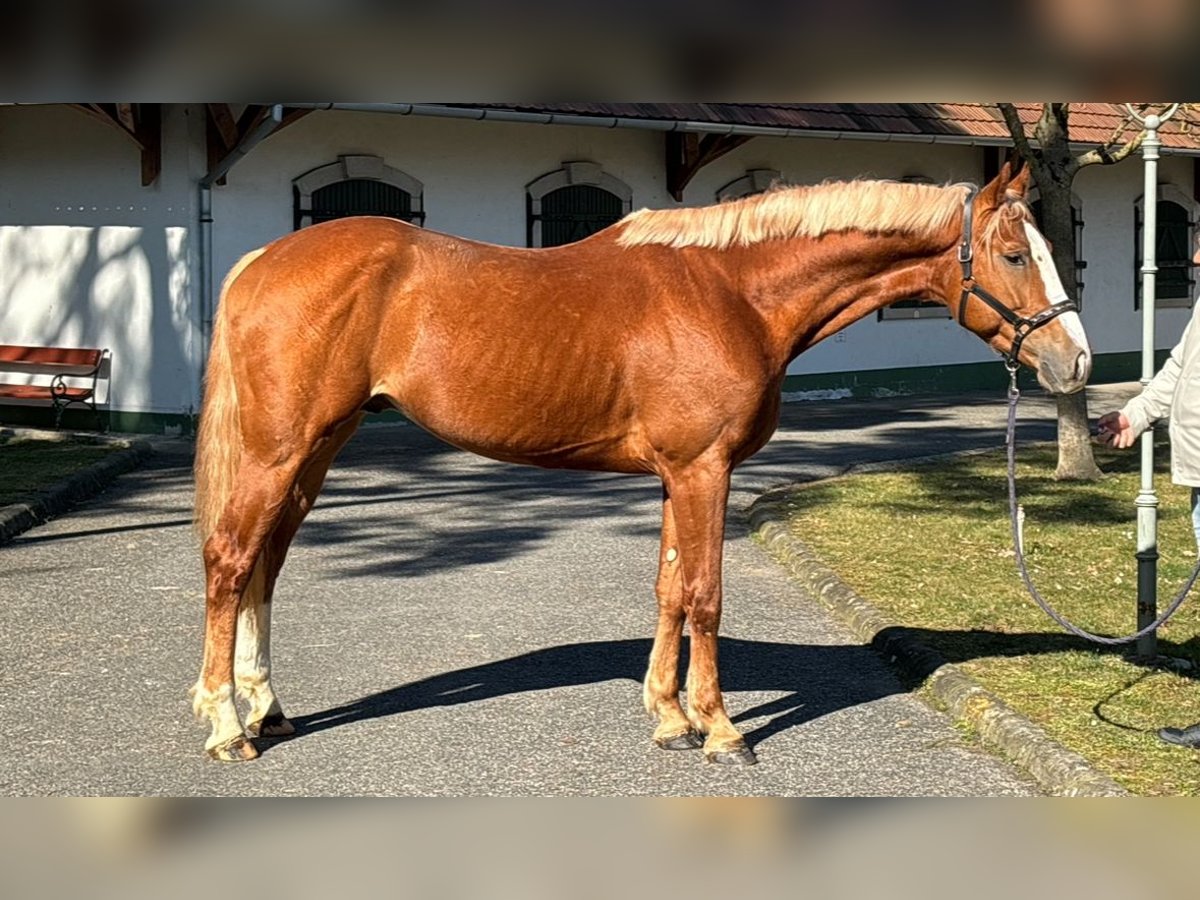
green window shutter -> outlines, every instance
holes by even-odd
[[[1156,280],[1156,296],[1161,299],[1172,298],[1188,299],[1192,292],[1192,282],[1190,242],[1190,226],[1187,210],[1179,204],[1169,201],[1161,201],[1158,206],[1158,230],[1156,240],[1156,264],[1159,269]]]
[[[1190,301],[1194,291],[1194,279],[1192,261],[1192,224],[1187,208],[1171,200],[1159,200],[1157,206],[1156,263],[1156,300],[1177,300]],[[1142,245],[1143,218],[1140,207],[1136,212],[1136,241],[1135,274],[1138,304],[1139,308],[1142,287],[1140,270],[1143,262]]]
[[[295,195],[295,219],[297,228],[304,224],[315,224],[348,216],[371,215],[390,217],[422,225],[424,221],[424,212],[413,210],[412,196],[406,191],[387,182],[371,179],[348,179],[326,185],[313,191],[311,197],[311,209],[301,209],[299,191]]]
[[[602,188],[590,185],[570,185],[550,192],[541,198],[541,214],[530,214],[531,223],[535,221],[541,222],[541,247],[557,246],[578,241],[615,223],[621,218],[624,212],[621,198]]]

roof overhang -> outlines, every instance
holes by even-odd
[[[991,147],[1013,147],[1013,140],[1005,137],[937,132],[900,132],[865,129],[836,129],[746,124],[669,118],[593,115],[559,112],[538,112],[491,106],[472,106],[460,104],[327,102],[323,103],[284,103],[285,108],[385,113],[408,116],[419,116],[478,121],[657,131],[665,133],[686,133],[723,136],[770,137]],[[1200,157],[1200,147],[1190,148],[1163,145],[1160,154]],[[1072,142],[1071,147],[1083,150],[1098,146],[1089,142]]]

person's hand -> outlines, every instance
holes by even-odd
[[[1114,411],[1106,414],[1099,419],[1098,423],[1100,440],[1104,443],[1119,449],[1124,449],[1132,446],[1136,438],[1128,418],[1118,411]]]

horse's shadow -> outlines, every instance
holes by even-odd
[[[782,693],[778,698],[736,713],[733,721],[746,723],[768,718],[745,733],[751,745],[829,714],[898,693],[907,692],[922,683],[942,661],[955,662],[987,656],[1012,656],[1059,652],[1090,646],[1069,635],[1054,633],[1003,634],[985,631],[927,631],[920,629],[884,629],[870,645],[806,645],[723,638],[720,643],[722,689],[727,692]],[[456,706],[516,694],[620,680],[641,683],[651,646],[650,640],[631,639],[561,645],[450,672],[398,686],[339,706],[292,718],[296,733],[290,740],[358,722],[432,708]],[[892,640],[901,632],[925,645],[935,635],[942,650],[907,661],[902,670],[889,669],[879,655],[889,655]]]

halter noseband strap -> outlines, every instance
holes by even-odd
[[[1015,334],[1011,349],[1005,357],[1006,365],[1013,372],[1019,365],[1019,352],[1024,340],[1034,331],[1060,315],[1078,310],[1076,303],[1070,299],[1056,303],[1028,318],[1020,316],[976,283],[973,274],[972,232],[973,228],[973,202],[977,192],[977,188],[971,188],[965,200],[962,238],[958,252],[958,259],[962,268],[962,290],[959,309],[959,323],[965,326],[965,316],[969,298],[973,295],[977,296],[1015,330]]]

